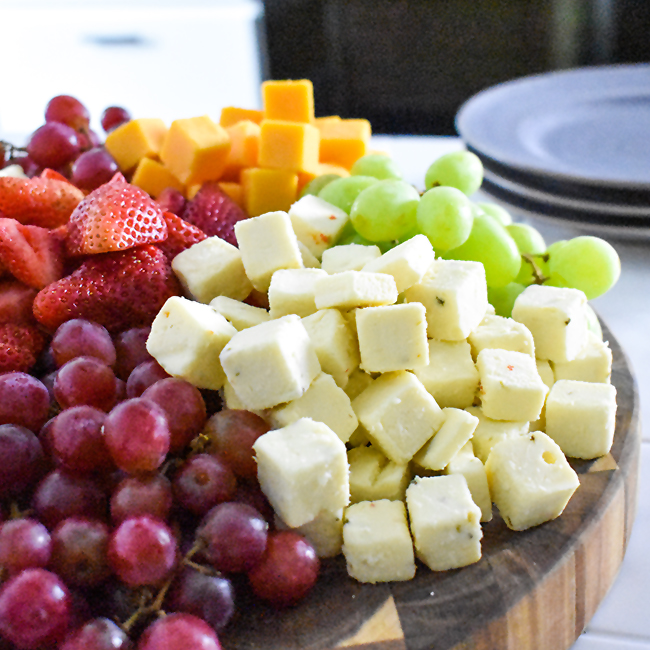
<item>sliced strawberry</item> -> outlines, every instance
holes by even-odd
[[[247,214],[220,188],[217,182],[212,181],[204,183],[193,199],[187,204],[181,216],[186,221],[198,227],[209,236],[217,236],[237,247],[237,243],[234,233],[234,226],[236,222],[248,218]]]
[[[156,199],[161,208],[165,212],[171,212],[177,215],[181,215],[186,205],[186,200],[181,192],[176,189],[171,187],[166,187]]]
[[[170,262],[179,253],[189,248],[193,245],[207,238],[207,235],[197,227],[185,221],[171,212],[164,212],[163,215],[167,224],[168,232],[168,239],[158,245]]]
[[[35,326],[22,324],[6,323],[0,325],[0,373],[18,371],[27,373],[34,365],[45,344],[45,337]]]
[[[35,297],[33,310],[36,319],[49,330],[53,331],[65,321],[75,318],[82,318],[100,323],[113,333],[135,327],[149,326],[165,301],[173,295],[181,295],[181,288],[164,254],[157,246],[146,245],[125,251],[89,257],[70,275],[46,287]]]
[[[23,225],[14,219],[0,219],[0,261],[14,277],[30,287],[41,289],[63,276],[64,258],[64,245],[62,239],[50,230],[36,226]]]
[[[167,228],[160,206],[146,192],[127,182],[122,174],[118,172],[111,180],[92,192],[77,206],[69,220],[67,246],[69,255],[79,255],[121,251],[140,245],[161,242],[167,238]]]
[[[34,225],[46,228],[54,228],[66,223],[75,208],[84,197],[83,192],[70,183],[61,175],[51,170],[45,170],[40,177],[27,179],[12,177],[0,177],[0,211],[8,218],[12,218],[26,225]]]
[[[35,324],[32,308],[33,301],[38,291],[16,280],[5,280],[0,283],[0,323],[29,324]]]

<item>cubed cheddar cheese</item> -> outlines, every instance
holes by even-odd
[[[406,489],[412,477],[412,473],[408,464],[399,464],[389,460],[381,451],[371,446],[358,446],[348,450],[350,490],[351,504],[363,501],[372,501],[381,499],[398,500],[404,501]]]
[[[148,157],[142,157],[138,164],[131,180],[131,183],[142,189],[154,198],[158,198],[164,189],[171,187],[184,194],[185,187],[166,167],[159,162]]]
[[[313,85],[310,80],[304,79],[300,80],[272,80],[263,82],[262,87],[263,111],[264,119],[293,121],[311,124],[314,120],[314,104]]]
[[[318,278],[327,275],[323,270],[311,268],[304,269],[281,269],[273,273],[268,292],[271,319],[290,314],[296,314],[302,317],[309,316],[317,311],[315,303],[315,284]]]
[[[288,170],[296,172],[317,170],[318,165],[319,137],[318,129],[310,124],[277,120],[270,120],[264,119],[260,126],[259,157],[259,166],[266,168]]]
[[[255,109],[247,109],[230,106],[222,108],[219,123],[222,127],[227,128],[232,126],[242,121],[250,121],[259,124],[263,118],[263,111]]]
[[[377,306],[394,304],[397,300],[398,294],[394,278],[386,274],[357,271],[347,271],[319,278],[316,284],[316,305],[318,309],[337,308],[347,310],[359,307]]]
[[[471,441],[474,454],[485,464],[492,448],[501,441],[507,438],[525,436],[529,431],[529,421],[518,422],[493,420],[485,415],[481,407],[469,407],[464,410],[478,418],[479,422],[473,434]]]
[[[364,119],[323,119],[314,121],[320,132],[320,153],[319,157],[321,162],[338,165],[349,170],[358,159],[367,154],[371,133],[371,126],[369,121]]]
[[[251,218],[273,211],[288,211],[296,199],[298,180],[297,174],[292,171],[281,169],[264,169],[255,167],[242,170],[240,180],[243,189],[244,205],[246,211]]]
[[[378,258],[382,255],[381,251],[378,246],[373,245],[348,244],[335,246],[327,249],[323,252],[321,262],[321,268],[329,274],[339,273],[352,270],[359,271],[369,262]]]
[[[209,304],[216,311],[221,314],[239,331],[246,329],[270,320],[270,316],[268,311],[262,308],[253,306],[226,296],[222,295],[213,299]]]
[[[104,146],[115,160],[122,172],[129,172],[135,168],[143,157],[157,158],[168,130],[165,124],[160,118],[138,118],[121,125],[107,134]]]
[[[220,181],[218,184],[219,188],[225,193],[238,205],[243,209],[245,209],[244,197],[242,184],[234,182]]]
[[[253,122],[246,120],[226,128],[231,144],[227,159],[226,166],[222,175],[224,179],[232,181],[238,181],[242,168],[257,167],[258,163],[260,136],[260,126]]]

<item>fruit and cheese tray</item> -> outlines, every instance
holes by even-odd
[[[168,125],[154,117],[133,117],[122,107],[108,107],[101,118],[105,138],[90,130],[90,114],[78,99],[61,94],[47,104],[44,123],[23,143],[0,143],[0,649],[43,650],[305,648],[429,648],[434,640],[425,605],[454,584],[469,604],[478,601],[473,589],[496,560],[484,557],[489,544],[532,549],[536,567],[551,566],[582,523],[577,510],[607,487],[585,493],[583,474],[622,444],[615,376],[626,377],[625,365],[588,302],[610,289],[619,278],[620,260],[611,244],[590,235],[547,244],[536,229],[513,220],[500,205],[472,200],[482,181],[482,162],[467,150],[440,156],[422,171],[422,187],[408,184],[388,154],[372,149],[369,121],[315,116],[312,84],[306,80],[265,81],[262,110],[226,106],[217,123],[208,116],[181,118]],[[449,611],[437,648],[454,647],[475,623]],[[420,602],[423,619],[409,622],[406,602]],[[520,575],[515,562],[505,573]]]

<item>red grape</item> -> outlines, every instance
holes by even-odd
[[[155,358],[141,363],[133,369],[127,380],[127,396],[130,398],[140,397],[147,388],[160,380],[171,377],[158,363]]]
[[[97,358],[84,356],[74,358],[63,365],[59,370],[55,379],[53,389],[57,401],[63,409],[81,405],[88,405],[108,412],[115,404],[117,400],[117,391],[116,378],[111,368],[107,366]]]
[[[83,319],[73,319],[63,323],[56,331],[53,337],[50,348],[57,367],[61,367],[67,362],[74,358],[83,356],[97,358],[110,367],[116,363],[116,350],[110,335],[106,329],[100,324]]]
[[[81,150],[77,131],[68,125],[58,122],[47,122],[32,133],[27,144],[27,151],[30,157],[36,164],[54,169],[60,168],[76,159]]]
[[[129,650],[133,647],[131,641],[121,628],[109,619],[105,618],[96,618],[86,624],[67,638],[65,642],[60,648],[60,650]]]
[[[274,522],[275,514],[274,510],[266,496],[262,491],[258,481],[256,480],[239,480],[236,493],[232,500],[234,501],[248,505],[256,509],[270,525]]]
[[[110,501],[111,517],[114,523],[118,524],[130,517],[145,515],[150,515],[161,520],[167,520],[172,506],[172,487],[170,481],[160,473],[148,476],[136,477],[128,477],[122,480],[114,491]]]
[[[34,433],[24,427],[11,424],[2,424],[0,428],[0,473],[0,498],[18,494],[34,484],[42,475],[45,466],[43,450],[40,442]]]
[[[50,397],[46,386],[36,378],[22,372],[11,372],[0,375],[0,425],[9,423],[23,426],[37,433],[46,421],[50,406]]]
[[[71,181],[78,187],[87,191],[91,191],[110,181],[119,169],[117,164],[111,155],[102,147],[94,147],[80,154],[78,158],[73,162],[71,173]]]
[[[48,103],[45,110],[45,118],[46,122],[57,122],[65,124],[76,130],[84,130],[88,128],[90,119],[90,115],[87,109],[80,101],[73,97],[68,95],[60,95],[52,98]]]
[[[131,120],[131,115],[127,110],[121,107],[111,106],[104,110],[101,117],[101,124],[103,129],[107,133],[113,129]]]
[[[176,613],[157,620],[146,629],[137,646],[137,650],[187,650],[191,649],[210,650],[221,650],[221,646],[214,632],[207,623],[194,615],[182,613]]]
[[[146,343],[151,330],[150,326],[130,329],[118,334],[114,341],[117,359],[115,367],[115,373],[121,379],[126,381],[135,367],[142,363],[153,359],[146,348]]]
[[[52,549],[52,542],[48,530],[39,522],[33,519],[17,519],[4,522],[0,527],[0,565],[11,574],[15,574],[27,568],[45,567],[50,560]]]

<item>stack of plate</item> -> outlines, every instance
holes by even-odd
[[[467,148],[481,157],[485,170],[483,190],[494,198],[521,213],[564,222],[583,230],[606,234],[650,238],[650,64],[593,67],[539,75],[501,84],[477,94],[462,106],[456,118],[456,127]]]

